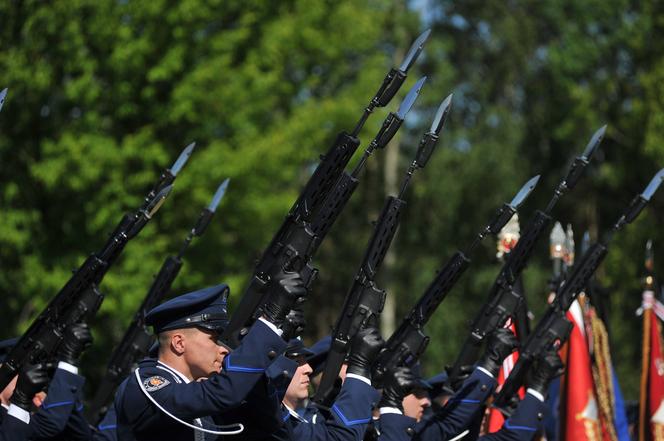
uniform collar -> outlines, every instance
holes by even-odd
[[[164,369],[168,371],[174,375],[178,377],[185,383],[189,383],[192,381],[176,369],[168,365],[159,359],[157,362],[157,367]]]
[[[303,422],[308,423],[308,421],[300,415],[293,409],[284,403],[282,403],[284,406],[288,411],[291,417],[292,417],[299,421]]]

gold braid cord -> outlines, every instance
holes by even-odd
[[[596,394],[601,428],[604,440],[618,441],[617,434],[615,428],[615,406],[612,369],[611,357],[609,349],[609,343],[608,334],[604,324],[598,316],[593,308],[589,308],[586,321],[590,323],[593,352],[593,358],[592,371]]]

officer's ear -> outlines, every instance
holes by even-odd
[[[170,330],[169,347],[174,353],[178,355],[182,355],[185,350],[185,333],[180,330],[175,330],[171,331]]]

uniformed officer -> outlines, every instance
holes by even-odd
[[[298,273],[283,272],[274,279],[268,293],[263,316],[254,324],[237,349],[228,355],[228,349],[218,342],[219,331],[227,324],[226,300],[229,290],[226,285],[218,285],[175,298],[155,308],[146,314],[146,323],[154,328],[159,340],[159,358],[144,360],[131,376],[121,384],[116,395],[117,431],[119,440],[193,440],[195,435],[202,439],[202,432],[239,432],[243,427],[210,428],[212,422],[209,417],[216,417],[215,424],[235,422],[218,419],[223,413],[241,405],[258,383],[265,380],[267,370],[276,357],[286,349],[286,342],[282,337],[286,316],[292,307],[303,300],[306,293]],[[267,403],[251,403],[258,407]]]
[[[465,380],[462,386],[432,418],[424,420],[417,426],[416,418],[404,416],[403,399],[413,387],[417,378],[403,369],[398,369],[388,376],[380,405],[380,441],[403,439],[436,440],[442,441],[454,438],[468,429],[480,412],[483,404],[496,386],[495,378],[505,357],[515,350],[518,344],[514,335],[507,329],[499,329],[490,336],[485,353],[468,379]]]
[[[286,392],[284,399],[284,418],[291,430],[290,438],[295,441],[314,440],[361,441],[370,422],[372,409],[379,397],[378,393],[371,385],[371,368],[384,343],[377,328],[365,328],[359,332],[352,341],[345,379],[339,393],[329,412],[329,418],[325,419],[310,406],[308,413],[303,406],[308,397],[309,376],[312,372],[312,367],[305,361],[310,352],[296,347],[287,354],[299,360],[300,364]],[[304,415],[314,415],[308,420]]]

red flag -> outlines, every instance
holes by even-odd
[[[652,291],[646,290],[643,294],[643,315],[644,319],[643,338],[643,348],[640,407],[640,425],[639,441],[664,441],[664,374],[663,345],[659,320],[657,316],[658,309],[662,309],[662,305],[656,301]]]
[[[602,439],[600,429],[597,402],[595,397],[590,355],[586,337],[586,330],[584,325],[582,309],[579,303],[575,301],[567,313],[567,317],[574,325],[567,346],[567,367],[564,382],[564,400],[561,404],[564,410],[565,417],[562,429],[563,439],[579,441],[593,441]]]

